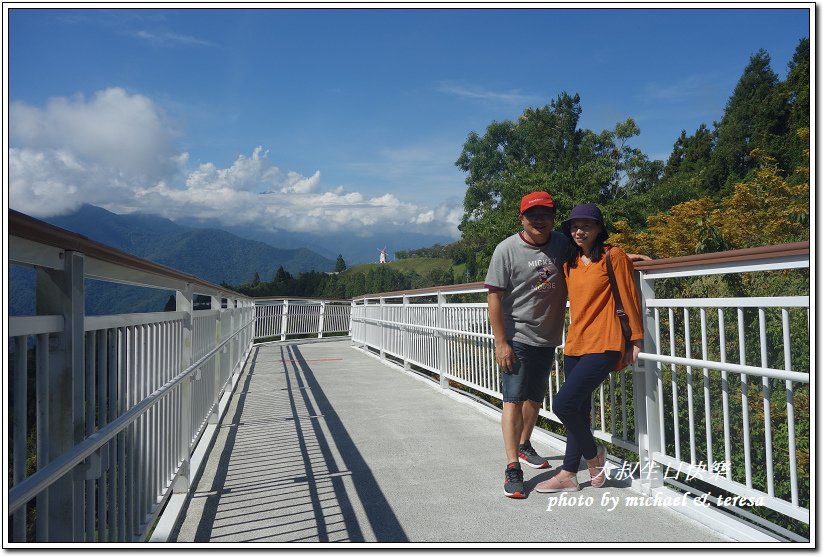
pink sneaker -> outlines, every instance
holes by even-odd
[[[536,485],[535,491],[541,493],[569,492],[573,491],[577,491],[580,489],[577,478],[575,475],[564,479],[560,478],[560,474],[557,474],[550,479]]]
[[[599,446],[598,451],[595,458],[587,461],[589,471],[591,478],[591,487],[598,488],[603,487],[607,479],[607,472],[605,467],[607,452],[605,446]]]

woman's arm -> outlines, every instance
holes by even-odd
[[[626,254],[619,248],[612,248],[610,252],[616,279],[616,283],[632,333],[631,338],[633,342],[633,354],[626,360],[634,364],[643,346],[644,334],[640,308],[640,300],[634,279],[632,263]]]

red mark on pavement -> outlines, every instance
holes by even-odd
[[[324,359],[302,360],[286,359],[280,360],[284,363],[312,363],[321,362],[338,361],[342,361],[344,358],[331,358],[329,359]]]

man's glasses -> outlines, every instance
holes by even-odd
[[[523,214],[529,221],[548,220],[554,220],[554,214],[549,212],[528,212]]]

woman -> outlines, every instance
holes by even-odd
[[[576,205],[562,225],[562,232],[572,240],[564,271],[566,277],[570,307],[570,323],[564,350],[564,368],[565,382],[553,400],[553,409],[568,431],[564,462],[558,474],[536,486],[536,491],[546,493],[579,490],[577,473],[581,457],[586,459],[592,487],[602,487],[607,480],[605,471],[606,451],[605,446],[597,446],[590,427],[591,395],[611,371],[621,369],[635,362],[641,350],[643,337],[639,298],[632,275],[632,264],[623,250],[603,244],[608,237],[601,212],[594,203]],[[618,289],[632,332],[632,349],[625,352],[625,343],[606,269],[605,251],[609,251]]]

